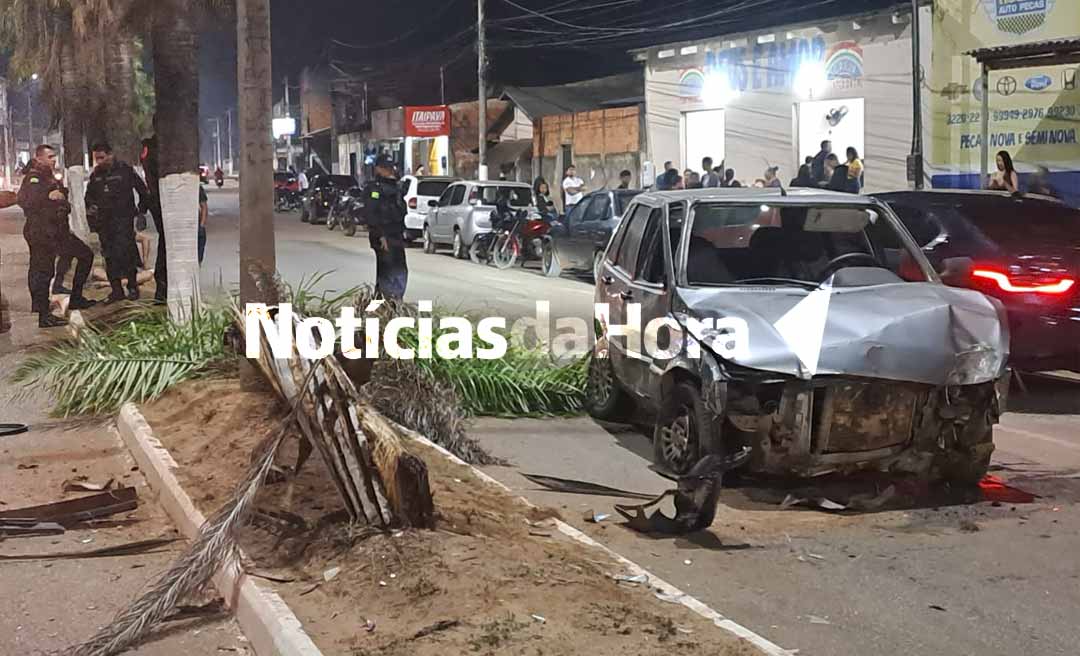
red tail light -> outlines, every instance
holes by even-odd
[[[1012,277],[1003,272],[987,269],[976,268],[972,274],[975,278],[993,281],[1001,291],[1012,293],[1032,293],[1056,295],[1068,293],[1075,285],[1077,281],[1073,278],[1055,274],[1050,276],[1041,278],[1028,275]]]
[[[418,205],[418,202],[416,197],[409,199],[408,203],[408,207],[413,210],[417,209]]]

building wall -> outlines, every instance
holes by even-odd
[[[572,162],[589,190],[618,186],[620,171],[628,169],[639,177],[641,171],[643,142],[641,128],[641,107],[633,106],[544,117],[534,121],[533,151],[540,169],[539,174],[549,182],[557,205],[562,209],[561,182],[566,167]],[[564,146],[569,146],[573,162],[564,161]]]
[[[301,73],[300,83],[301,105],[301,124],[299,128],[301,134],[306,134],[314,131],[331,127],[332,119],[332,110],[329,81],[325,74],[315,69],[307,68]]]
[[[858,19],[858,30],[850,19],[811,27],[781,27],[769,31],[727,36],[699,43],[655,48],[646,54],[647,159],[658,171],[668,159],[679,169],[700,169],[701,161],[684,162],[683,126],[685,112],[724,108],[726,167],[735,169],[737,179],[751,185],[770,166],[779,166],[782,180],[793,178],[807,153],[799,152],[796,105],[803,101],[828,101],[842,108],[845,100],[863,98],[865,107],[864,152],[867,191],[907,188],[906,158],[910,151],[913,126],[910,29],[906,16],[898,25],[888,13]],[[832,144],[841,159],[848,143]],[[710,153],[718,166],[720,155]]]
[[[450,145],[453,175],[466,179],[475,179],[478,175],[479,119],[478,102],[451,104],[451,126]],[[500,140],[491,138],[492,132],[499,136],[508,127],[513,124],[513,107],[509,102],[498,100],[487,100],[487,115],[489,140]]]

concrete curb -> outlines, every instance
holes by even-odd
[[[258,656],[322,656],[321,652],[304,630],[301,623],[278,594],[258,585],[242,571],[227,569],[218,573],[213,580],[216,587],[234,613],[240,627]],[[168,451],[153,434],[152,429],[134,404],[129,403],[124,405],[118,418],[119,433],[165,510],[184,535],[191,539],[196,537],[206,518],[194,505],[172,472],[179,467]]]
[[[582,544],[602,550],[625,568],[634,576],[645,575],[652,590],[665,601],[682,605],[702,617],[712,622],[716,626],[748,642],[767,656],[793,656],[799,650],[787,650],[722,615],[701,601],[684,592],[575,528],[559,519],[552,519],[561,533]],[[439,452],[452,461],[471,469],[475,475],[483,481],[513,494],[513,490],[506,485],[474,466],[467,463],[440,446],[417,433],[398,425],[399,430],[413,439]],[[537,507],[525,498],[518,495],[518,499],[530,507]]]

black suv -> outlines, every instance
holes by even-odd
[[[752,447],[752,471],[803,476],[870,468],[966,482],[981,480],[993,452],[992,429],[1000,414],[999,395],[1007,382],[1008,329],[1002,304],[975,291],[945,286],[889,207],[871,198],[812,190],[714,189],[642,194],[633,200],[608,246],[596,286],[598,340],[589,367],[588,407],[597,419],[654,423],[654,452],[659,467],[684,474],[705,455]]]
[[[970,274],[955,283],[1000,299],[1008,312],[1012,339],[1011,364],[1019,370],[1065,369],[1080,372],[1080,212],[1048,197],[1012,195],[1002,192],[933,190],[896,192],[876,195],[898,214],[934,266],[941,268],[946,259],[971,258]]]

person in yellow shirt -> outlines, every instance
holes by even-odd
[[[863,185],[864,166],[855,147],[849,147],[846,149],[848,172],[849,187],[856,193],[862,189]]]

